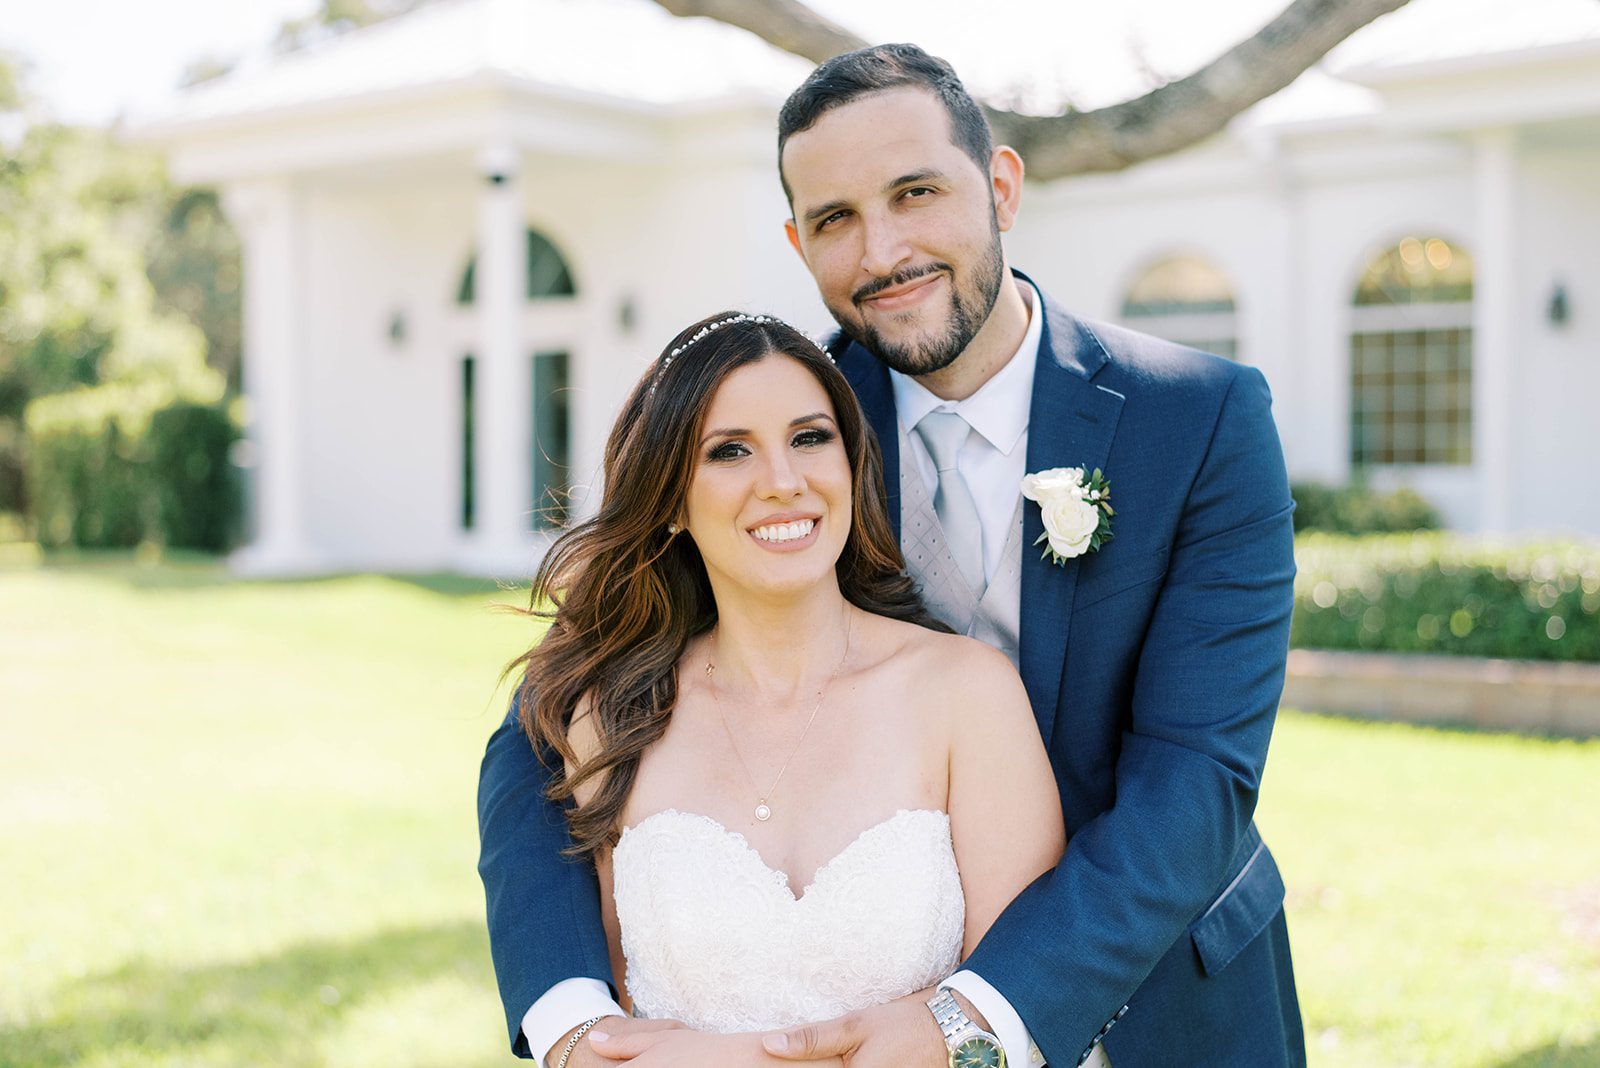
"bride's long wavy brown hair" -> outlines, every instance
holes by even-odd
[[[683,509],[705,414],[719,385],[733,370],[766,358],[794,358],[817,379],[829,396],[852,472],[852,526],[835,569],[846,600],[867,611],[941,630],[949,629],[928,614],[906,569],[888,518],[881,455],[851,388],[827,355],[796,329],[776,320],[725,322],[738,313],[724,312],[691,325],[674,338],[632,391],[608,439],[604,455],[604,495],[597,514],[563,534],[546,554],[533,583],[530,612],[551,620],[543,639],[506,669],[523,674],[516,692],[520,722],[551,773],[547,796],[566,807],[574,857],[592,856],[616,843],[622,811],[645,749],[665,733],[678,693],[677,666],[691,638],[713,626],[718,612],[701,557],[689,536],[667,530]],[[586,700],[598,738],[597,750],[581,763],[567,736],[579,700]],[[592,798],[577,806],[574,791],[594,778],[601,784]],[[722,325],[676,356],[670,355],[714,321]]]

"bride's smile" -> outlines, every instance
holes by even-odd
[[[783,551],[792,550],[810,542],[820,522],[819,517],[790,518],[785,516],[773,516],[764,521],[750,532],[756,540],[769,547]]]

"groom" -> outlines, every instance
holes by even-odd
[[[1305,1054],[1282,905],[1285,886],[1252,818],[1285,669],[1293,572],[1291,502],[1265,381],[1255,370],[1109,325],[1075,319],[1007,264],[999,236],[1018,220],[1023,163],[1011,148],[994,148],[984,117],[947,64],[910,45],[886,45],[826,62],[788,100],[779,119],[780,172],[793,214],[787,233],[844,333],[834,352],[865,407],[883,449],[891,515],[930,606],[955,626],[998,645],[1019,666],[1055,771],[1070,837],[1064,860],[1015,899],[949,984],[959,1013],[1003,1043],[1009,1064],[1071,1066],[1092,1055],[1118,1067],[1304,1064]],[[481,861],[496,968],[516,1051],[542,1057],[587,1018],[617,1012],[605,985],[611,972],[591,874],[557,856],[568,840],[560,812],[541,799],[542,774],[513,716],[491,738],[480,781]],[[903,1000],[768,1039],[771,1052],[797,1060],[837,1056],[870,1068],[950,1064],[939,1022],[919,998]],[[1047,532],[1039,505],[1018,497],[1023,474],[1055,468],[1102,469],[1114,504],[1113,539],[1058,563],[1034,546]],[[578,1044],[571,1065],[621,1061],[649,1049],[653,1024],[608,1018],[595,1028],[610,1037]]]

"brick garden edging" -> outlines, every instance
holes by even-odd
[[[1479,728],[1590,737],[1600,735],[1600,664],[1503,660],[1460,657],[1297,649],[1290,652],[1282,706],[1326,713],[1424,723],[1466,725]]]

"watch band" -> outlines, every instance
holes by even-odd
[[[984,1030],[967,1016],[949,988],[940,988],[926,1003],[933,1014],[947,1045],[952,1054],[964,1043],[974,1038],[983,1038],[999,1051],[1003,1064],[1004,1050],[997,1037]]]
[[[941,988],[928,1000],[927,1005],[933,1014],[947,1045],[952,1048],[958,1046],[968,1031],[975,1030],[975,1026],[962,1009],[949,990]]]

